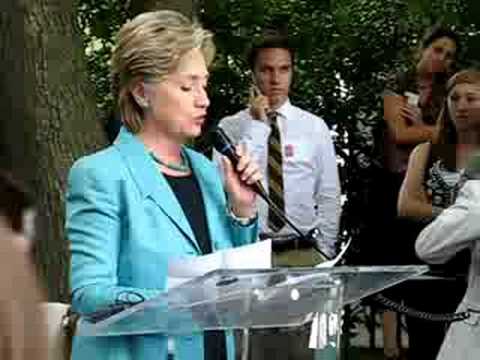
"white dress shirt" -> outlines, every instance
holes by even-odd
[[[278,110],[278,121],[282,144],[285,210],[288,218],[305,233],[315,227],[321,231],[322,235],[318,245],[330,256],[334,255],[341,209],[340,202],[340,189],[336,159],[334,148],[329,130],[324,121],[318,117],[293,105],[287,100]],[[268,153],[268,139],[270,132],[270,125],[264,122],[252,119],[249,109],[244,109],[236,114],[226,117],[220,121],[219,125],[235,143],[244,143],[262,170],[264,188],[268,189],[267,159]],[[258,205],[260,228],[261,232],[270,232],[267,219],[268,213],[268,205],[259,197]],[[286,224],[279,233],[295,233]],[[214,153],[214,160],[219,161],[218,153]]]

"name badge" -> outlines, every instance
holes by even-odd
[[[286,157],[293,157],[294,155],[294,148],[292,144],[286,144],[284,148],[284,152]]]

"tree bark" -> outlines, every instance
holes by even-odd
[[[25,70],[24,55],[25,43],[23,20],[23,8],[17,4],[17,0],[1,0],[0,5],[0,112],[2,117],[0,123],[0,168],[11,172],[17,179],[21,179],[31,186],[33,185],[34,175],[31,170],[34,165],[32,157],[27,155],[34,153],[34,142],[29,132],[31,129],[24,125],[32,122],[33,114],[31,110],[31,98],[24,95],[32,81],[30,75]]]
[[[21,23],[22,29],[18,40],[24,48],[22,57],[16,59],[21,65],[9,63],[10,67],[23,67],[26,82],[16,85],[20,88],[24,87],[24,95],[21,101],[24,105],[21,121],[14,124],[19,127],[10,138],[5,139],[6,134],[2,133],[2,144],[6,144],[6,153],[11,160],[22,159],[24,164],[34,164],[23,170],[24,176],[34,185],[40,223],[36,255],[40,266],[41,274],[45,276],[49,300],[54,301],[67,301],[69,296],[68,276],[69,256],[67,241],[64,232],[64,209],[67,174],[75,159],[105,144],[104,134],[96,117],[92,86],[88,82],[87,74],[84,62],[84,50],[76,24],[74,0],[6,0],[14,5],[6,14],[13,24]],[[15,57],[8,41],[0,36],[0,53],[7,54],[6,58]],[[12,117],[3,120],[11,128],[18,117],[13,110]],[[12,77],[8,68],[1,76],[2,83]],[[2,26],[5,22],[2,15]]]
[[[148,11],[159,10],[163,10],[168,9],[177,11],[191,18],[194,14],[194,6],[195,0],[132,0],[130,4],[130,14],[134,16],[142,12]]]

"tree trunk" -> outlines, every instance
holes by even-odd
[[[24,54],[25,44],[23,18],[23,9],[17,4],[16,0],[1,0],[0,5],[0,112],[2,117],[0,123],[0,168],[12,172],[17,179],[21,179],[31,186],[33,185],[34,175],[32,168],[34,164],[31,154],[34,154],[34,138],[30,136],[29,129],[25,124],[32,123],[33,115],[31,108],[31,98],[24,95],[31,83],[30,74],[25,71]]]
[[[194,6],[195,0],[132,0],[130,6],[130,14],[133,16],[142,12],[156,10],[162,10],[166,9],[173,10],[180,12],[185,15],[191,18],[194,14]]]
[[[69,256],[67,243],[64,232],[64,208],[67,173],[74,160],[105,143],[104,135],[96,118],[93,89],[88,83],[84,60],[84,51],[76,26],[73,0],[6,0],[14,5],[5,14],[12,24],[20,24],[23,30],[15,34],[15,39],[24,49],[23,57],[17,57],[12,51],[19,51],[16,47],[12,49],[7,36],[0,37],[0,54],[7,54],[5,58],[16,58],[16,62],[7,64],[13,68],[22,67],[28,80],[24,85],[24,96],[19,97],[20,103],[24,103],[25,109],[18,115],[13,111],[14,117],[4,120],[8,127],[18,126],[14,135],[1,132],[2,144],[7,144],[5,153],[14,161],[22,159],[21,165],[28,164],[36,164],[23,170],[23,177],[29,179],[34,186],[38,209],[39,219],[38,239],[36,256],[40,266],[41,274],[45,276],[49,300],[68,300],[69,290],[68,281]],[[0,76],[3,84],[8,81],[13,84],[8,66],[6,72]],[[5,20],[2,12],[2,29]],[[0,99],[0,103],[5,103],[5,99]],[[14,84],[20,88],[23,84]]]

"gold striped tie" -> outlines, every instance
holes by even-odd
[[[269,195],[273,202],[283,213],[285,207],[284,200],[283,177],[283,163],[281,138],[278,125],[278,115],[275,111],[269,114],[269,118],[271,127],[271,132],[268,139],[268,168],[267,166]],[[268,215],[268,227],[274,232],[278,232],[286,223],[269,208]]]

